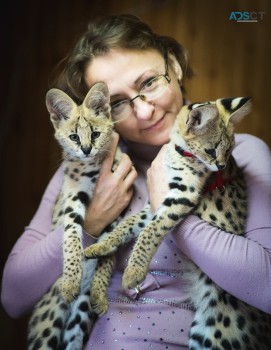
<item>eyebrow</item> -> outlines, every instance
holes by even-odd
[[[138,84],[141,79],[142,81],[142,77],[143,78],[145,74],[159,74],[158,69],[157,69],[151,68],[153,69],[150,69],[144,72],[135,80],[134,84]]]
[[[136,85],[138,84],[141,79],[142,81],[142,79],[147,72],[149,72],[149,70],[144,72],[134,81],[135,86]]]
[[[127,98],[129,97],[125,98],[120,94],[117,94],[110,96],[110,102],[114,102],[120,100],[129,99]]]
[[[144,75],[149,74],[159,74],[158,70],[157,70],[153,68],[149,70],[147,70],[138,76],[134,82],[132,83],[135,85],[139,85],[137,84],[141,81],[139,80],[144,80]],[[110,100],[115,99],[121,98],[126,94],[122,93],[118,93],[120,94],[115,94],[111,96],[110,95]]]

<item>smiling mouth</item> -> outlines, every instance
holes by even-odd
[[[165,120],[165,116],[164,116],[154,124],[144,129],[141,130],[144,132],[150,132],[158,130],[164,125]]]

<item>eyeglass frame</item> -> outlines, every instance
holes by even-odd
[[[165,65],[165,73],[163,74],[159,74],[152,78],[152,80],[156,79],[163,76],[166,80],[168,84],[170,84],[172,79],[170,78],[168,70],[169,70],[168,67],[167,57],[164,57]],[[121,102],[122,103],[124,102],[128,102],[130,107],[133,108],[134,106],[134,105],[133,101],[139,97],[142,101],[144,101],[149,102],[147,101],[146,100],[146,96],[142,94],[140,94],[140,91],[143,89],[141,88],[139,92],[136,96],[131,99],[125,99],[117,103],[116,104],[116,105]],[[114,104],[113,105],[114,107]],[[112,108],[112,105],[111,106]]]

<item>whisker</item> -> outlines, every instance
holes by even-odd
[[[122,118],[118,120],[113,120],[113,119],[112,117],[113,124],[116,124],[128,118],[129,116],[128,114],[127,116]]]
[[[51,155],[53,156],[50,158],[54,159],[54,162],[53,169],[56,170],[60,167],[64,159],[63,154],[61,154],[61,158],[59,158],[59,153],[55,153],[55,155]],[[57,156],[56,161],[54,158],[56,154]]]

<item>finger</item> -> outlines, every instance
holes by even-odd
[[[115,170],[113,175],[119,178],[125,179],[127,175],[131,170],[132,166],[132,162],[128,155],[126,154],[122,154],[121,159],[119,164]]]
[[[134,188],[132,187],[130,187],[127,191],[128,201],[127,205],[128,205],[133,196],[134,192]]]
[[[118,145],[119,140],[119,136],[118,134],[114,132],[112,136],[112,142],[110,150],[104,160],[101,167],[101,173],[106,173],[111,172],[111,171],[115,157],[116,152]]]
[[[125,176],[124,182],[127,187],[127,188],[131,187],[134,183],[138,176],[136,169],[132,166],[131,170],[129,172],[126,177]]]
[[[129,204],[133,196],[134,191],[133,187],[130,187],[126,192],[126,196],[123,201],[123,209],[127,208],[127,207]]]

